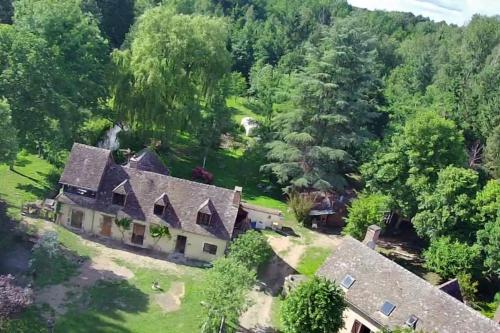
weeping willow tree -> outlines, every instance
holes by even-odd
[[[176,14],[166,6],[160,6],[148,10],[140,17],[132,30],[129,48],[114,52],[113,57],[117,70],[112,104],[121,119],[126,121],[133,129],[149,136],[168,140],[179,130],[188,128],[194,132],[201,126],[207,112],[218,113],[223,111],[220,102],[221,85],[225,85],[230,71],[230,54],[227,49],[228,29],[224,19],[195,15]]]

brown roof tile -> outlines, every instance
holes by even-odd
[[[90,190],[97,191],[98,189],[107,164],[111,158],[111,152],[108,150],[76,143],[74,143],[67,163],[60,179],[60,183]]]
[[[317,275],[339,282],[348,274],[357,279],[354,283],[346,292],[347,301],[382,326],[387,326],[392,328],[402,326],[410,315],[414,315],[419,318],[415,329],[427,332],[452,333],[500,333],[500,326],[444,292],[358,241],[350,237],[345,237],[317,273]],[[379,310],[386,299],[396,306],[390,316],[386,317]]]
[[[151,223],[166,224],[171,227],[180,229],[199,234],[227,240],[231,239],[239,207],[233,205],[235,191],[214,186],[168,176],[166,175],[137,169],[112,163],[106,170],[96,199],[89,198],[69,193],[64,193],[58,196],[58,200],[63,203],[73,204],[112,214],[116,214],[120,217],[126,217]],[[125,207],[120,207],[112,204],[112,195],[114,188],[125,182],[130,188],[127,195]],[[196,223],[199,208],[207,202],[208,199],[212,217],[210,226],[203,226]],[[154,203],[165,194],[168,201],[163,217],[155,216],[154,211]],[[85,169],[78,170],[78,164],[72,163],[71,168],[85,174]]]

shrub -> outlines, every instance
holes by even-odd
[[[60,246],[57,234],[54,232],[49,232],[42,236],[32,250],[33,254],[29,264],[34,277],[34,281],[38,286],[42,286],[61,283],[76,273],[77,264],[67,258]]]
[[[293,212],[295,217],[300,224],[305,225],[309,225],[310,221],[309,213],[314,206],[315,202],[314,203],[314,198],[308,195],[304,195],[294,192],[289,195],[288,202],[289,207],[291,208]]]
[[[458,281],[460,286],[460,290],[466,304],[471,305],[475,303],[477,291],[478,282],[473,280],[471,274],[462,273],[458,273]]]
[[[151,224],[149,228],[151,237],[154,239],[154,243],[153,247],[154,249],[161,238],[166,237],[169,239],[171,238],[171,235],[168,227],[163,225],[155,225]]]
[[[214,179],[213,174],[208,171],[202,167],[198,166],[192,170],[191,176],[193,180],[201,182],[208,184],[212,184]]]
[[[314,333],[337,332],[344,327],[343,313],[347,306],[343,291],[332,282],[324,278],[315,276],[310,280],[303,283],[296,287],[284,301],[281,307],[281,317],[283,324],[285,333],[301,333],[305,332]]]
[[[244,264],[249,269],[257,269],[267,262],[272,257],[273,251],[266,239],[262,234],[254,230],[250,230],[233,241],[229,247],[229,257]]]
[[[480,254],[480,249],[478,245],[468,246],[470,245],[457,241],[453,241],[448,237],[442,237],[432,241],[428,249],[424,251],[423,255],[425,259],[425,266],[437,273],[444,278],[450,278],[455,277],[460,273],[470,273],[474,271]]]
[[[121,233],[122,237],[122,241],[124,241],[126,231],[130,230],[132,222],[132,220],[127,218],[123,218],[119,219],[115,219],[115,223]]]
[[[15,284],[15,278],[11,275],[0,275],[0,321],[4,320],[20,312],[27,307],[32,304],[33,300],[33,291],[29,288],[24,288],[20,287]]]
[[[362,240],[368,227],[374,224],[384,229],[385,225],[383,221],[384,214],[390,210],[391,198],[385,195],[379,194],[363,194],[353,201],[351,205],[348,209],[347,223],[343,231],[344,234],[348,234],[357,239]]]

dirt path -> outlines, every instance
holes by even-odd
[[[249,294],[252,304],[240,318],[241,325],[246,328],[267,327],[272,326],[272,310],[273,296],[275,297],[279,294],[286,276],[297,273],[296,269],[302,256],[308,247],[318,247],[333,248],[340,242],[340,236],[326,235],[318,233],[313,233],[313,241],[306,245],[302,239],[298,240],[290,237],[276,236],[271,236],[267,238],[276,255],[271,260],[261,276],[261,280],[266,287],[263,291],[254,290]]]
[[[181,266],[162,260],[131,252],[124,249],[107,247],[106,245],[90,241],[78,235],[79,241],[84,245],[93,248],[97,254],[90,259],[83,263],[79,270],[79,274],[62,284],[54,285],[46,287],[36,292],[35,298],[35,302],[39,304],[48,304],[55,311],[56,315],[63,315],[66,311],[66,306],[69,300],[68,298],[82,293],[85,288],[90,287],[101,280],[106,280],[110,281],[122,279],[130,279],[134,277],[133,271],[117,263],[117,261],[122,261],[133,266],[144,268],[167,271],[173,274],[182,274],[183,270]],[[43,233],[50,231],[55,231],[53,223],[31,219],[26,221],[28,224],[35,223],[40,227],[38,232]],[[172,306],[180,306],[180,299],[183,295],[184,291],[184,286],[180,287],[175,285],[176,289],[171,292],[173,300]]]
[[[266,327],[272,327],[272,322],[271,318],[273,298],[270,294],[261,292],[261,291],[252,290],[247,297],[251,300],[252,304],[248,310],[240,317],[240,323],[243,327],[247,328]]]
[[[183,282],[173,282],[168,292],[156,295],[155,300],[165,312],[173,312],[179,310],[181,306],[181,301],[184,296],[185,292],[185,286]]]

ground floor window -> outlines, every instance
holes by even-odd
[[[143,245],[144,238],[145,232],[145,226],[140,224],[134,223],[133,228],[133,232],[131,240],[132,244]]]
[[[209,253],[210,254],[215,255],[217,251],[217,246],[212,244],[206,243],[204,243],[203,250],[203,252]]]
[[[71,212],[71,216],[70,225],[75,228],[81,229],[82,227],[84,215],[84,212],[79,210],[72,210]]]
[[[351,333],[371,333],[371,330],[367,327],[357,320],[356,319],[351,330]]]

